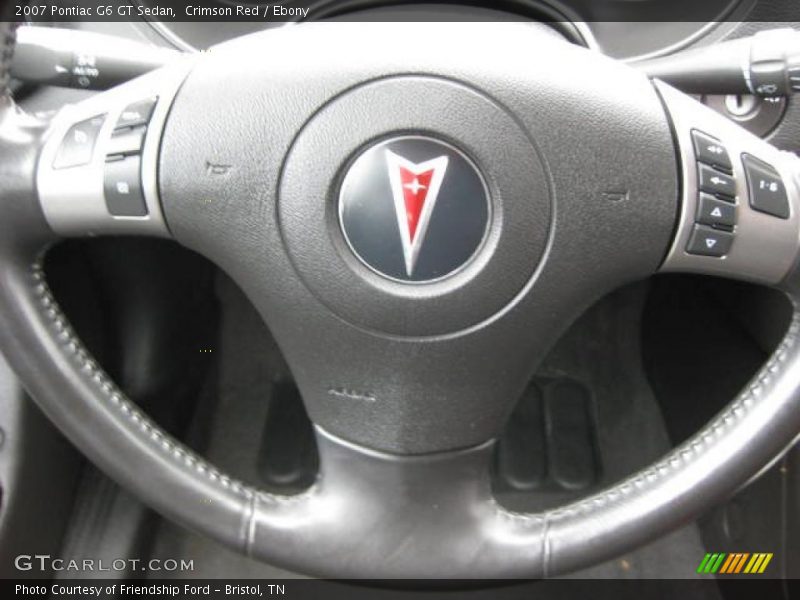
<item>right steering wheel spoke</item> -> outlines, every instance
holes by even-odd
[[[158,190],[157,174],[160,143],[164,125],[174,96],[188,72],[191,60],[183,60],[74,105],[65,106],[53,119],[39,158],[36,180],[39,199],[47,222],[54,232],[63,236],[126,235],[145,235],[166,237],[170,235],[161,207]]]
[[[661,270],[709,274],[771,285],[780,284],[792,270],[800,249],[800,159],[793,154],[781,151],[689,97],[660,82],[656,83],[671,117],[681,162],[682,188],[682,208],[673,244]]]

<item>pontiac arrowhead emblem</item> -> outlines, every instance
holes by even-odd
[[[390,150],[386,150],[386,159],[398,225],[402,242],[406,271],[409,277],[413,275],[421,247],[425,240],[428,228],[448,165],[449,159],[445,155],[419,164],[415,164]]]
[[[424,284],[443,280],[463,268],[482,248],[491,220],[491,205],[488,189],[475,163],[453,145],[424,136],[405,136],[385,140],[365,149],[349,163],[340,184],[338,208],[339,222],[344,239],[355,256],[371,270],[396,282],[412,284]]]

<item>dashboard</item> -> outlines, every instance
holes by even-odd
[[[550,22],[567,35],[588,46],[593,46],[614,57],[635,60],[669,53],[707,37],[718,39],[726,36],[740,17],[747,16],[756,0],[590,0],[444,0],[436,3],[395,0],[313,0],[302,4],[309,7],[308,13],[296,20],[405,21],[454,21],[541,20]],[[150,38],[153,42],[183,50],[202,50],[221,42],[268,28],[285,26],[287,22],[253,19],[210,22],[190,16],[177,15],[175,19],[165,20],[149,17],[138,22],[137,34]],[[253,5],[235,0],[213,0],[204,4],[211,10],[230,10],[238,4]],[[158,0],[132,0],[153,13],[158,6]],[[130,23],[96,23],[104,28],[125,26]]]

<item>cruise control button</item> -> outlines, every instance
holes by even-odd
[[[748,182],[749,200],[750,206],[755,210],[788,220],[790,213],[787,192],[783,181],[778,173],[769,165],[749,155],[743,155],[742,158]]]
[[[58,169],[85,165],[91,162],[98,135],[105,120],[105,115],[100,115],[75,124],[68,130],[61,143],[53,163],[53,168]]]
[[[115,129],[145,125],[148,123],[158,98],[149,98],[129,105],[121,113],[115,126]]]
[[[698,164],[700,190],[713,194],[723,195],[733,197],[736,195],[736,188],[734,178],[711,167],[704,164]]]
[[[111,215],[121,217],[147,217],[148,213],[142,190],[140,170],[141,160],[139,156],[130,156],[106,163],[104,175],[104,191],[107,208]]]
[[[721,257],[726,255],[730,251],[734,238],[734,234],[730,232],[715,229],[702,225],[695,225],[687,247],[686,251],[691,254],[713,257]]]
[[[123,130],[114,132],[111,138],[106,152],[107,160],[115,155],[127,155],[140,153],[143,146],[144,136],[146,131],[146,127],[135,127],[137,128]]]
[[[714,226],[722,226],[731,227],[736,224],[736,206],[731,203],[702,192],[699,195],[699,200],[696,221],[703,224]]]
[[[729,154],[719,141],[701,132],[695,130],[691,132],[697,159],[701,162],[716,166],[730,172],[732,169],[732,163]]]

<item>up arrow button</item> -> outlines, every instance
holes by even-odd
[[[701,192],[699,195],[699,199],[696,217],[696,222],[711,226],[733,227],[736,223],[736,205],[731,202],[723,200],[708,194]]]

